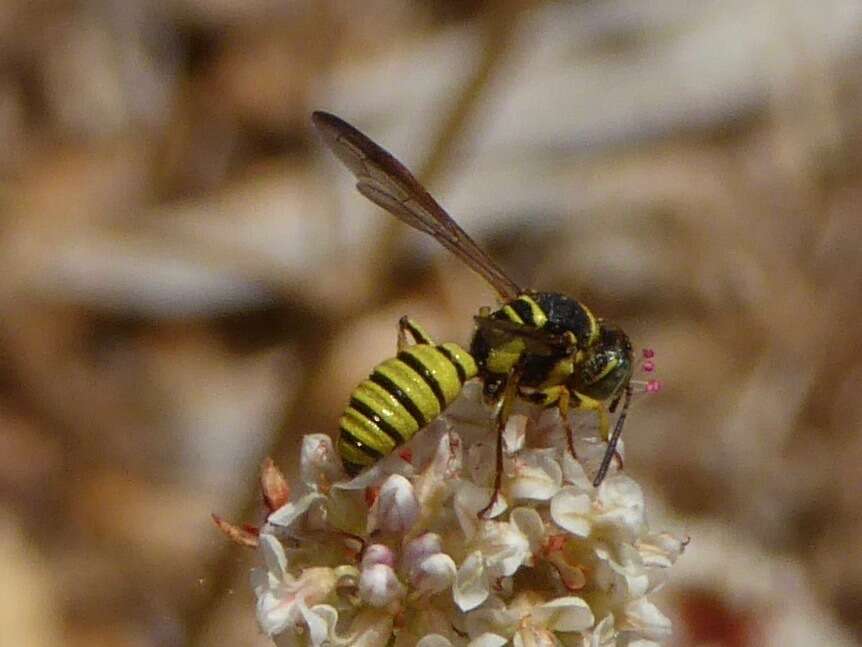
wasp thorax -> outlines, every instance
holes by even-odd
[[[626,334],[614,325],[602,324],[600,328],[600,338],[582,365],[577,386],[578,391],[597,400],[605,400],[619,394],[631,378],[633,369],[633,354],[631,344]]]

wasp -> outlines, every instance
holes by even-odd
[[[557,407],[566,426],[569,452],[575,454],[569,411],[592,411],[598,416],[600,434],[609,443],[593,483],[596,487],[603,481],[613,460],[632,397],[633,350],[628,336],[618,327],[595,316],[587,306],[564,294],[526,290],[519,287],[466,233],[396,158],[338,116],[317,110],[311,119],[324,142],[356,178],[358,193],[417,230],[430,235],[494,287],[503,305],[497,309],[482,308],[477,317],[469,352],[454,343],[436,345],[416,323],[404,317],[399,324],[398,355],[379,364],[355,390],[341,421],[338,449],[347,470],[354,474],[379,460],[438,416],[457,396],[465,381],[477,376],[482,381],[484,401],[495,406],[496,446],[495,498],[500,489],[503,464],[502,434],[515,400],[521,399],[547,407]],[[614,413],[622,399],[623,405],[611,434],[607,412]],[[409,347],[406,338],[409,332],[415,343]],[[494,504],[493,498],[482,514]]]

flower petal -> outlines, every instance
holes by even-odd
[[[279,528],[289,528],[304,514],[305,514],[314,503],[325,499],[324,495],[316,492],[310,492],[296,501],[290,502],[270,514],[267,518],[267,524]]]
[[[475,639],[470,641],[467,647],[501,647],[507,644],[508,640],[505,638],[496,634],[490,633],[484,633]]]
[[[432,634],[424,637],[416,643],[416,647],[452,647],[452,643],[446,638],[438,634]]]
[[[640,486],[632,479],[622,474],[618,474],[606,479],[598,488],[597,497],[597,505],[600,511],[595,517],[596,523],[619,534],[626,541],[634,541],[646,526],[644,497]]]
[[[585,630],[594,624],[594,616],[588,604],[580,597],[571,596],[552,600],[534,609],[532,615],[534,621],[554,631],[568,632]]]
[[[627,604],[624,609],[623,618],[619,625],[619,629],[625,631],[633,631],[648,639],[661,640],[668,638],[671,633],[671,621],[651,602],[647,598],[643,597]]]
[[[552,457],[548,451],[538,450],[521,452],[514,460],[514,475],[510,478],[507,492],[511,498],[541,501],[548,500],[558,492],[562,484],[562,470],[558,462]]]
[[[592,503],[589,496],[581,492],[578,487],[568,486],[562,489],[551,499],[550,508],[550,514],[553,521],[561,528],[581,538],[585,538],[590,535],[592,528],[590,516],[592,511]]]
[[[523,507],[519,507],[511,511],[510,516],[510,523],[528,539],[530,553],[535,554],[540,550],[544,543],[545,533],[545,525],[540,515],[535,509]]]
[[[454,601],[462,611],[468,611],[479,606],[488,598],[489,592],[483,557],[481,551],[475,551],[468,556],[458,569],[453,595]]]

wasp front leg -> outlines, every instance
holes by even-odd
[[[563,385],[559,385],[536,391],[520,394],[521,399],[541,405],[546,408],[556,407],[558,410],[563,423],[566,436],[568,450],[573,458],[577,461],[577,456],[574,444],[574,431],[569,416],[571,409],[572,395],[569,389]]]
[[[399,319],[398,326],[398,335],[397,350],[399,353],[404,350],[409,346],[407,336],[408,332],[412,337],[415,344],[426,344],[433,345],[433,341],[430,337],[418,323],[404,315]]]
[[[608,442],[610,435],[610,431],[608,411],[602,402],[578,393],[572,393],[572,397],[577,399],[577,403],[573,410],[580,411],[588,411],[595,412],[598,418],[599,430],[599,435],[604,442]],[[622,457],[618,451],[614,450],[614,457],[617,462],[619,469],[623,469],[623,461]]]

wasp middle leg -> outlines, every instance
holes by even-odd
[[[520,365],[508,375],[502,395],[497,402],[497,412],[495,418],[496,443],[495,458],[495,470],[494,491],[488,504],[477,513],[480,518],[486,518],[496,502],[502,487],[503,461],[503,434],[513,406],[518,394],[518,383],[521,371]]]

